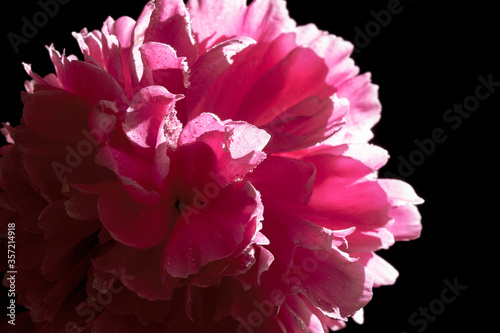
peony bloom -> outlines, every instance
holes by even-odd
[[[148,2],[137,20],[127,17],[106,20],[101,30],[73,33],[83,53],[83,60],[47,47],[56,72],[41,78],[27,63],[24,68],[31,77],[22,96],[24,108],[21,124],[14,128],[5,123],[3,131],[11,144],[0,148],[1,224],[4,230],[15,223],[17,303],[25,307],[37,332],[325,332],[342,328],[349,317],[362,321],[362,309],[371,299],[373,287],[394,284],[398,272],[374,252],[400,241],[420,236],[420,216],[415,206],[422,202],[409,185],[399,180],[378,179],[377,172],[389,159],[386,150],[367,143],[372,137],[371,127],[379,120],[381,107],[369,74],[360,75],[350,56],[354,46],[343,39],[319,30],[313,25],[299,26],[289,17],[284,0],[254,0],[248,7],[245,0],[189,0],[186,6],[181,0],[155,0]]]

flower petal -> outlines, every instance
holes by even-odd
[[[302,267],[304,276],[300,280],[295,276],[291,275],[290,280],[294,282],[292,290],[300,291],[315,307],[319,307],[323,312],[336,319],[343,319],[353,314],[368,303],[372,296],[371,287],[372,289],[373,280],[370,274],[361,264],[350,258],[335,248],[328,251],[318,251],[314,253],[312,251],[302,248],[297,248],[294,257],[294,264],[297,269]],[[317,258],[325,259],[320,262]]]
[[[186,208],[171,234],[164,250],[163,260],[165,269],[171,276],[185,278],[192,274],[198,273],[199,269],[210,262],[226,257],[232,254],[243,239],[243,233],[249,223],[257,223],[262,217],[258,215],[262,208],[259,195],[248,182],[240,191],[234,191],[229,187],[221,189],[217,197],[206,200],[199,208],[195,207]]]
[[[110,185],[107,190],[101,193],[98,202],[99,215],[103,224],[113,237],[117,241],[130,246],[145,249],[156,245],[164,239],[170,227],[171,215],[175,208],[173,202],[170,204],[162,202],[150,207],[146,206],[135,201],[130,197],[126,191],[115,185]]]
[[[134,151],[137,155],[147,156],[152,156],[156,147],[161,125],[165,117],[172,112],[176,101],[183,96],[171,94],[163,86],[149,86],[140,90],[134,97],[127,111],[123,125],[123,129],[129,139],[133,143]]]
[[[287,32],[295,27],[295,22],[289,17],[285,1],[263,0],[255,0],[247,8],[245,0],[223,0],[215,2],[204,0],[193,0],[188,2],[188,9],[192,18],[192,27],[200,48],[200,53],[227,39],[238,36],[247,36],[259,42],[267,42],[272,40],[282,33]]]

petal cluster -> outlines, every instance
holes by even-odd
[[[418,238],[421,228],[417,205],[423,202],[408,184],[398,180],[378,179],[377,171],[388,161],[387,151],[368,143],[382,109],[369,74],[361,74],[350,57],[354,46],[341,38],[320,30],[314,25],[299,26],[289,17],[284,0],[254,0],[249,6],[245,0],[188,0],[151,0],[136,20],[129,17],[108,18],[100,30],[73,32],[84,59],[58,52],[53,45],[47,48],[56,71],[43,77],[24,64],[30,78],[22,95],[24,106],[22,122],[15,128],[5,123],[3,131],[11,143],[0,150],[0,226],[15,222],[18,252],[17,301],[29,311],[29,319],[39,332],[63,332],[69,329],[80,332],[326,332],[344,327],[349,316],[361,321],[363,307],[371,300],[373,287],[393,284],[399,272],[374,252],[400,241]]]

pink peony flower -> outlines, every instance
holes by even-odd
[[[4,229],[15,224],[17,302],[27,309],[36,332],[322,332],[343,327],[350,316],[362,322],[362,309],[371,299],[373,287],[394,284],[398,272],[375,252],[399,241],[417,238],[421,231],[420,216],[415,206],[422,202],[409,185],[399,180],[378,179],[377,172],[388,160],[387,151],[367,143],[372,137],[371,127],[379,120],[381,107],[369,74],[360,75],[350,56],[354,46],[343,39],[319,30],[313,25],[299,26],[289,17],[283,0],[254,0],[248,7],[245,0],[208,1],[155,0],[148,2],[137,21],[129,17],[107,18],[101,30],[73,33],[83,53],[83,61],[47,47],[56,72],[41,78],[25,63],[26,71],[31,77],[22,96],[24,110],[21,124],[14,128],[5,123],[3,132],[12,143],[1,148],[1,223]]]

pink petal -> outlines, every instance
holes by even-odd
[[[99,166],[94,162],[94,158],[98,143],[90,133],[87,126],[80,127],[75,123],[76,127],[69,126],[63,131],[59,131],[59,135],[68,136],[53,139],[44,135],[40,135],[30,128],[22,125],[16,129],[15,143],[23,153],[23,163],[29,175],[30,182],[41,194],[44,198],[52,202],[63,198],[61,193],[63,189],[68,189],[68,184],[73,182],[84,183],[90,183],[109,176],[106,169]],[[50,98],[50,95],[38,100],[38,96],[28,102],[33,105],[33,113],[38,107],[43,113],[44,107],[43,98]],[[51,126],[57,128],[63,125],[59,124]],[[58,103],[54,103],[54,108],[58,108]],[[68,133],[67,129],[73,129],[72,133]],[[58,136],[54,132],[53,136]],[[73,110],[77,112],[78,108]]]
[[[97,164],[107,167],[118,176],[124,188],[133,200],[141,204],[148,206],[153,206],[157,204],[160,196],[151,179],[151,173],[153,169],[151,162],[145,159],[116,149],[109,146],[106,146],[99,149],[98,153],[95,160]]]
[[[349,102],[345,99],[340,99],[335,95],[332,97],[321,100],[314,96],[306,99],[293,106],[285,111],[268,124],[262,127],[270,133],[272,139],[266,150],[267,152],[271,153],[297,150],[315,145],[333,135],[341,128],[343,124],[342,120],[349,110]]]
[[[404,204],[409,203],[416,205],[421,204],[425,201],[419,197],[418,197],[413,188],[407,183],[400,180],[394,179],[379,179],[378,182],[386,192],[393,206],[399,206]]]
[[[191,20],[188,12],[185,7],[184,2],[180,0],[158,0],[153,2],[154,7],[149,20],[149,24],[145,32],[144,39],[144,43],[151,41],[169,45],[176,50],[178,56],[186,58],[188,63],[192,64],[198,55],[198,51],[193,37],[191,33],[190,24]]]
[[[130,246],[145,249],[156,245],[165,238],[170,227],[171,217],[172,212],[175,208],[173,203],[170,204],[162,202],[150,207],[146,206],[131,199],[128,193],[123,190],[117,185],[113,185],[101,194],[98,202],[99,214],[103,224],[113,237],[117,241]],[[168,207],[171,207],[170,211]]]
[[[394,220],[394,222],[386,228],[393,234],[396,241],[405,240],[412,240],[417,238],[420,236],[422,229],[421,220],[421,216],[417,208],[413,205],[409,204],[395,207],[391,210],[390,215]]]
[[[156,247],[144,250],[129,247],[119,243],[115,243],[112,247],[95,258],[92,262],[95,268],[101,271],[109,273],[117,273],[126,288],[136,293],[139,297],[147,299],[151,301],[162,300],[170,300],[172,296],[173,288],[178,281],[164,277],[164,271],[160,266],[163,243]],[[167,281],[173,284],[168,285]]]
[[[146,82],[150,85],[157,85],[165,87],[169,92],[178,93],[183,93],[184,91],[185,84],[187,84],[187,73],[188,69],[184,58],[178,58],[175,49],[168,45],[156,42],[147,42],[140,47],[143,63],[145,67],[145,76]]]
[[[243,179],[245,175],[256,167],[267,156],[262,151],[269,139],[269,134],[263,130],[244,122],[237,122],[227,121],[223,124],[216,115],[204,113],[191,121],[185,126],[179,138],[179,145],[184,146],[181,153],[186,161],[194,159],[187,154],[192,156],[200,153],[210,147],[211,152],[205,151],[206,154],[212,155],[211,159],[216,160],[211,167],[208,163],[204,166],[194,166],[203,176],[206,179],[208,174],[214,173],[219,181],[226,184],[235,181]],[[208,180],[200,179],[197,182],[204,186]]]
[[[277,319],[281,321],[288,331],[293,332],[316,333],[325,333],[326,326],[323,322],[326,317],[322,312],[312,306],[309,302],[299,295],[288,295],[286,301]]]
[[[223,132],[225,131],[225,127],[219,118],[215,114],[205,113],[199,116],[188,123],[184,128],[179,138],[179,145],[183,145],[196,142],[202,135],[208,132],[214,131]]]
[[[210,67],[202,67],[194,77],[186,95],[190,96],[193,89],[195,100],[191,101],[188,98],[187,113],[188,120],[194,118],[200,114],[209,111],[217,114],[223,119],[235,119],[237,111],[250,88],[262,77],[289,54],[296,46],[294,34],[282,34],[276,39],[268,43],[260,43],[248,46],[232,57],[232,63],[226,71],[218,73],[224,66],[218,66],[215,76],[209,71]],[[258,115],[268,116],[268,122],[285,110],[259,110]],[[206,80],[199,80],[195,77],[210,78]],[[201,99],[198,91],[203,92]],[[241,115],[247,118],[251,115]],[[242,78],[241,73],[247,74]],[[242,121],[246,118],[237,118]],[[217,52],[210,50],[209,53]],[[227,95],[226,91],[232,92]],[[198,84],[203,86],[198,88]]]
[[[87,293],[90,299],[94,300],[105,299],[105,304],[99,304],[105,306],[106,310],[121,316],[126,316],[130,315],[136,317],[142,325],[147,326],[154,322],[163,322],[170,311],[170,301],[161,300],[151,301],[147,299],[139,297],[136,293],[127,289],[122,282],[118,273],[111,273],[103,272],[93,267],[89,272],[89,277],[87,285]]]
[[[119,18],[115,21],[110,17],[105,21],[102,30],[103,34],[107,37],[108,42],[111,41],[113,45],[115,37],[118,41],[120,53],[119,56],[110,57],[107,66],[108,70],[123,87],[130,100],[133,94],[132,86],[133,78],[133,68],[131,64],[133,39],[133,35],[136,23],[132,18],[124,16]]]
[[[262,161],[265,156],[265,154],[257,152],[262,151],[267,144],[270,138],[269,134],[251,124],[241,121],[225,122],[225,128],[226,132],[229,132],[229,137],[227,141],[227,148],[230,153],[232,159],[239,159],[249,155],[253,155],[249,163],[253,165],[256,165]]]
[[[281,33],[291,31],[295,26],[295,22],[289,17],[285,1],[263,0],[253,1],[251,5],[247,7],[244,0],[225,0],[214,2],[203,0],[193,0],[188,2],[188,9],[192,18],[192,28],[199,44],[201,52],[227,39],[237,36],[247,36],[259,42],[268,42],[273,40]]]
[[[252,173],[247,176],[250,181],[262,192],[266,193],[266,205],[273,205],[275,201],[277,202],[284,200],[299,204],[305,204],[309,199],[313,190],[313,183],[316,171],[312,163],[295,159],[278,156],[268,156]],[[280,178],[275,176],[280,174]]]
[[[189,82],[189,88],[187,91],[187,108],[191,110],[195,108],[198,103],[204,98],[207,90],[234,62],[233,56],[250,45],[255,44],[255,41],[246,37],[237,37],[225,41],[212,47],[200,56],[190,69]]]
[[[351,78],[356,76],[359,72],[359,68],[355,65],[353,60],[350,56],[353,50],[354,46],[349,42],[340,37],[322,31],[312,24],[298,27],[296,31],[297,35],[297,44],[306,46],[312,50],[322,59],[324,59],[328,72],[326,76],[326,83],[338,89],[342,83]],[[339,97],[348,97],[339,94]]]
[[[115,20],[109,17],[106,20],[103,25],[103,29],[104,33],[109,33],[117,38],[121,48],[122,52],[128,48],[130,48],[133,42],[132,37],[133,30],[136,24],[135,20],[131,18],[126,16],[122,16]]]
[[[359,161],[374,171],[378,170],[386,164],[389,158],[387,151],[377,146],[369,144],[343,144],[335,146],[331,146],[327,144],[322,144],[303,151],[303,154],[307,156],[311,156],[324,153],[339,156],[343,156],[355,159]],[[300,156],[295,153],[296,156]]]
[[[97,209],[97,196],[79,192],[71,198],[65,201],[64,204],[65,210],[68,216],[76,220],[87,220],[98,219],[99,217]]]
[[[371,252],[366,252],[362,253],[350,254],[355,257],[359,257],[359,262],[368,269],[373,277],[374,282],[373,286],[376,287],[394,284],[399,274],[397,270],[391,265],[386,261],[378,255]]]
[[[101,100],[107,100],[116,102],[118,108],[123,108],[126,104],[126,97],[123,90],[112,76],[103,69],[84,62],[75,60],[71,61],[67,56],[61,55],[51,46],[49,49],[50,56],[55,67],[57,76],[65,90],[73,93],[83,98],[88,104],[91,107],[95,105]]]
[[[34,90],[34,86],[38,84],[47,85],[49,85],[57,88],[64,89],[63,88],[59,80],[56,75],[52,74],[54,73],[49,74],[43,78],[41,77],[37,74],[33,72],[30,64],[23,63],[24,68],[26,72],[33,80],[31,81],[25,81],[25,87],[27,92],[31,94],[32,94]]]
[[[58,201],[48,206],[40,215],[39,225],[45,232],[46,245],[46,250],[54,254],[63,254],[67,251],[86,238],[100,229],[100,224],[93,220],[76,220],[67,215],[64,202],[62,201]]]
[[[360,162],[348,157],[321,154],[311,156],[304,159],[313,163],[317,171],[313,193],[309,202],[311,218],[315,217],[315,221],[331,229],[338,229],[344,226],[375,227],[384,225],[390,220],[389,213],[391,206],[383,189],[376,181],[370,180],[360,181],[366,176],[372,173],[372,170]]]
[[[395,240],[393,234],[385,228],[367,229],[358,228],[347,238],[348,242],[347,250],[349,253],[356,252],[365,252],[376,251],[380,249],[387,249],[394,244]]]
[[[362,265],[335,248],[328,251],[321,251],[317,252],[315,257],[312,251],[301,248],[297,248],[294,257],[294,264],[298,268],[302,267],[304,276],[302,277],[301,282],[296,284],[292,289],[302,292],[307,299],[316,307],[321,308],[325,314],[337,319],[345,318],[353,314],[368,303],[372,295],[371,291],[373,280],[369,272],[365,270]],[[323,258],[325,259],[321,261],[316,258]],[[290,280],[292,281],[293,274]]]
[[[43,86],[39,85],[33,94],[24,94],[22,97],[24,105],[23,118],[27,126],[38,134],[43,136],[47,139],[51,139],[63,141],[67,143],[77,144],[83,137],[82,132],[88,128],[87,117],[90,110],[89,106],[86,100],[72,93],[56,88],[49,86]]]
[[[90,32],[85,28],[79,33],[73,33],[87,62],[103,68],[107,72],[124,88],[129,96],[131,93],[131,83],[130,72],[128,62],[130,56],[131,36],[136,21],[128,17],[120,17],[116,22],[109,16],[104,23],[101,31],[97,30]]]
[[[258,212],[262,210],[260,198],[251,185],[248,183],[244,188],[236,192],[229,187],[222,189],[217,197],[204,201],[201,207],[189,207],[189,212],[185,214],[178,220],[165,248],[163,258],[165,270],[172,276],[184,278],[197,273],[200,268],[212,261],[227,257],[233,253],[238,245],[243,239],[243,233],[249,223],[256,223],[260,218]]]
[[[323,59],[319,58],[311,49],[303,48],[296,48],[252,85],[242,100],[234,117],[240,119],[250,122],[258,126],[265,124],[282,112],[300,102],[305,98],[312,96],[316,96],[320,99],[330,96],[333,92],[333,88],[325,83],[325,77],[328,71]],[[307,69],[303,66],[304,62],[308,64]],[[260,112],[253,111],[258,109]]]
[[[261,277],[262,273],[268,270],[275,258],[274,257],[271,252],[260,246],[254,246],[256,253],[256,261],[246,273],[242,274],[238,274],[234,277],[243,283],[242,284],[248,288],[252,286],[257,285],[261,283]]]
[[[158,86],[150,86],[140,90],[134,97],[127,111],[123,125],[123,129],[129,139],[133,144],[135,153],[144,156],[152,156],[156,147],[161,125],[165,117],[172,112],[175,102],[182,96],[169,93],[164,87]]]
[[[3,230],[7,230],[7,223],[11,223],[13,218],[8,215],[17,215],[20,221],[19,225],[21,229],[31,234],[43,234],[43,231],[38,224],[38,219],[40,214],[47,205],[47,201],[37,193],[36,189],[29,180],[28,175],[24,172],[20,172],[23,162],[21,152],[13,146],[4,146],[2,149],[2,156],[0,159],[0,170],[1,190],[0,198],[2,201],[2,213],[4,213],[0,226],[5,227]],[[6,147],[10,147],[6,153]],[[8,222],[4,222],[6,218]]]
[[[104,144],[108,139],[112,131],[116,130],[117,118],[121,118],[124,113],[117,109],[116,104],[112,102],[108,101],[100,101],[90,112],[88,116],[88,121],[90,128],[90,133],[99,144]]]
[[[157,188],[163,188],[165,180],[170,170],[170,159],[168,155],[168,152],[177,148],[178,143],[178,139],[182,131],[182,124],[177,118],[175,110],[172,110],[162,119],[158,133],[158,137],[156,143],[156,148],[154,154],[154,165],[152,173],[152,179]]]
[[[378,86],[371,83],[371,76],[369,72],[349,79],[338,86],[338,95],[350,101],[350,111],[346,118],[346,125],[339,137],[343,136],[342,142],[357,143],[364,143],[369,141],[373,136],[371,129],[380,119],[381,115],[381,105],[378,96]],[[332,144],[337,143],[336,138],[332,138]]]

